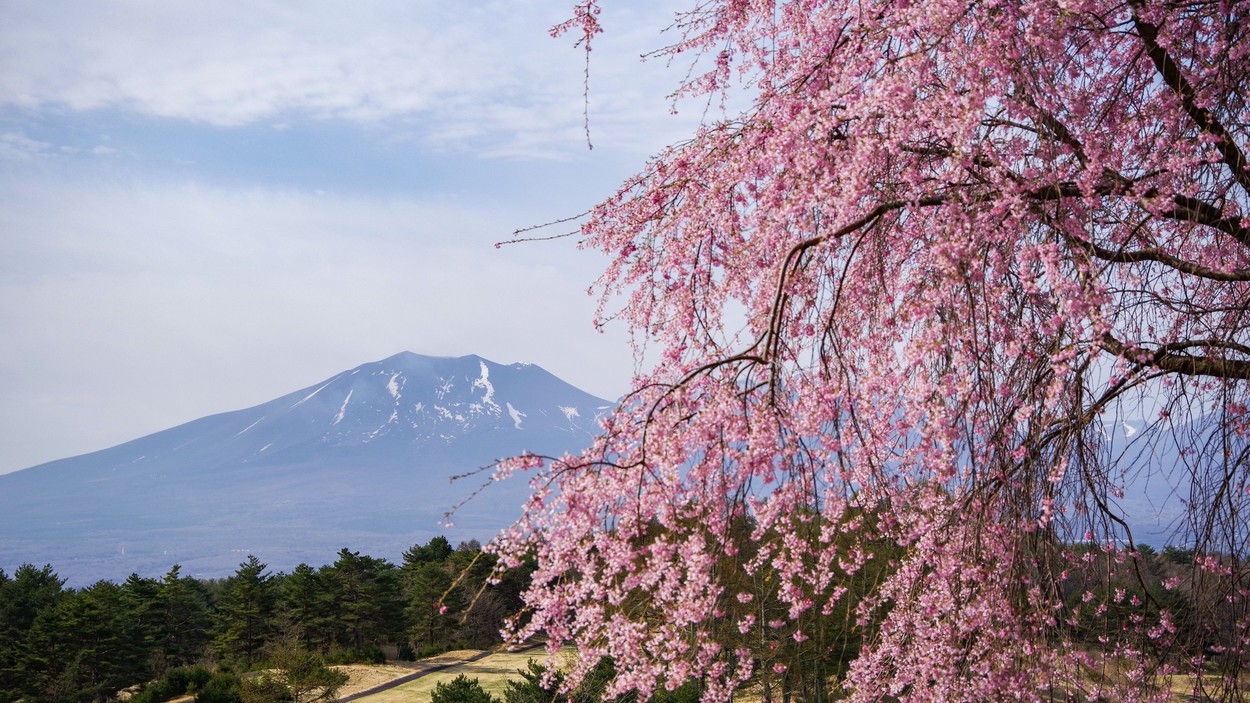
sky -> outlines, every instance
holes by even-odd
[[[597,300],[586,292],[605,262],[570,239],[494,247],[518,228],[576,215],[608,196],[658,150],[691,134],[703,112],[667,97],[689,67],[639,57],[663,46],[680,0],[630,0],[607,4],[591,57],[588,94],[583,90],[584,55],[572,36],[551,38],[549,28],[569,15],[573,0],[323,0],[180,2],[160,0],[0,0],[0,409],[0,474],[111,446],[207,415],[250,407],[403,350],[448,357],[474,353],[500,363],[532,362],[590,393],[612,399],[627,391],[634,366],[626,329],[591,325]],[[584,107],[594,148],[587,149]]]

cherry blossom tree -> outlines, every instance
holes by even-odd
[[[514,638],[542,633],[582,654],[569,685],[609,657],[617,672],[608,693],[636,690],[644,698],[697,679],[706,701],[726,700],[736,688],[753,685],[764,699],[935,700],[1165,700],[1168,675],[1208,698],[1236,698],[1250,657],[1247,552],[1250,344],[1250,107],[1250,3],[1236,0],[988,0],[702,0],[676,20],[677,41],[657,54],[696,65],[676,94],[711,99],[748,90],[751,106],[735,118],[706,123],[691,139],[662,152],[581,221],[581,244],[607,253],[600,322],[626,323],[651,362],[589,451],[557,459],[521,457],[499,465],[498,476],[528,469],[535,490],[524,517],[492,544],[507,563],[532,555],[538,564]],[[1123,491],[1148,480],[1187,509],[1168,538],[1192,557],[1163,590],[1145,588],[1132,511]],[[587,48],[600,27],[598,1],[588,0],[556,31],[576,33]],[[1149,423],[1130,446],[1107,431],[1127,417]],[[1185,596],[1184,618],[1167,592]]]

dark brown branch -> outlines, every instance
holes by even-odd
[[[1250,162],[1220,121],[1207,109],[1197,104],[1195,91],[1173,58],[1158,42],[1158,27],[1140,18],[1134,10],[1133,22],[1152,62],[1168,87],[1178,96],[1185,111],[1201,130],[1216,137],[1216,146],[1220,152],[1222,160],[1231,170],[1234,178],[1246,192],[1250,194]]]
[[[1151,248],[1128,251],[1107,249],[1092,242],[1059,230],[1064,238],[1074,245],[1083,249],[1091,256],[1112,263],[1135,263],[1151,261],[1160,263],[1182,273],[1217,281],[1229,282],[1250,281],[1250,269],[1242,269],[1230,271],[1222,271],[1203,266],[1174,256],[1156,248]]]
[[[1036,112],[1039,124],[1047,130],[1055,138],[1070,148],[1083,167],[1089,163],[1082,143],[1074,136],[1064,123],[1051,113],[1043,109],[1028,95],[1021,89],[1019,97]]]
[[[1225,217],[1220,209],[1211,204],[1196,198],[1178,195],[1173,195],[1172,200],[1175,207],[1169,210],[1157,211],[1158,215],[1171,219],[1205,225],[1226,233],[1245,245],[1250,246],[1250,230],[1241,225],[1241,218]]]
[[[1110,353],[1127,358],[1131,361],[1154,367],[1164,371],[1191,376],[1200,376],[1225,379],[1250,380],[1250,361],[1235,359],[1221,359],[1188,354],[1188,350],[1196,348],[1209,349],[1223,349],[1250,356],[1250,347],[1225,340],[1212,339],[1206,340],[1190,340],[1165,344],[1153,349],[1140,349],[1141,354],[1148,355],[1147,359],[1136,358],[1135,352],[1108,332],[1102,336],[1101,347]]]
[[[1226,216],[1219,207],[1198,198],[1181,195],[1170,196],[1173,207],[1169,209],[1148,211],[1160,217],[1207,226],[1229,235],[1244,245],[1250,246],[1250,228],[1243,226],[1241,217]],[[1051,201],[1067,197],[1081,197],[1091,195],[1129,195],[1135,181],[1107,169],[1099,185],[1091,193],[1083,193],[1073,182],[1062,182],[1025,191],[1026,196],[1042,201]],[[949,147],[906,145],[899,148],[906,153],[950,158],[956,154]],[[1060,140],[1077,150],[1081,146],[1058,120],[1042,120],[1048,124],[1053,123],[1050,129],[1061,130]],[[999,165],[984,155],[973,155],[973,165],[984,168],[993,168]],[[1151,189],[1140,195],[1143,206],[1162,195],[1156,189]],[[997,191],[973,200],[981,202],[997,197]],[[1022,183],[1019,177],[1007,170],[1006,174],[1013,182]],[[999,120],[997,123],[1025,129],[1029,127]],[[1077,157],[1083,161],[1083,155]]]
[[[960,201],[960,190],[916,199],[892,199],[880,203],[870,211],[832,232],[817,235],[796,243],[789,251],[778,275],[768,331],[751,348],[762,349],[760,361],[770,364],[776,359],[781,342],[784,311],[790,297],[785,291],[786,283],[802,264],[807,251],[828,241],[840,239],[853,232],[869,227],[890,212],[908,207],[932,207]],[[1210,341],[1182,346],[1169,345],[1156,349],[1151,364],[1162,370],[1187,375],[1250,380],[1250,361],[1193,356],[1185,351],[1193,347],[1236,349],[1227,345]],[[1114,263],[1154,261],[1171,267],[1180,272],[1213,280],[1231,282],[1250,281],[1250,271],[1243,269],[1224,272],[1190,262],[1155,248],[1127,251],[1111,250],[1075,236],[1064,234],[1068,241],[1096,257]],[[1062,181],[1024,190],[1021,195],[1036,202],[1049,202],[1069,198],[1128,194],[1132,183],[1109,173],[1092,191],[1086,191],[1072,181]],[[1176,196],[1177,209],[1155,215],[1184,220],[1215,227],[1250,245],[1250,233],[1238,224],[1234,226],[1216,207],[1195,198]],[[1004,195],[1000,190],[992,190],[963,199],[968,204],[986,203]],[[1127,348],[1109,335],[1103,341],[1103,348],[1114,354],[1122,354]],[[1235,349],[1250,356],[1250,350]]]

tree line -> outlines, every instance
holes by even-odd
[[[121,583],[101,580],[85,588],[67,588],[51,566],[20,565],[11,575],[0,569],[0,701],[73,703],[108,700],[125,688],[163,683],[177,696],[191,689],[220,689],[221,696],[203,695],[200,700],[241,701],[238,674],[294,657],[318,672],[328,663],[371,662],[422,657],[457,648],[485,648],[498,643],[503,617],[519,610],[526,569],[515,570],[487,589],[496,562],[475,540],[453,546],[442,536],[404,552],[400,565],[343,548],[334,563],[316,568],[303,563],[288,573],[273,573],[256,556],[249,556],[231,576],[220,580],[187,577],[176,564],[160,579],[132,575]]]
[[[22,566],[11,576],[0,570],[0,700],[33,703],[106,701],[130,687],[132,703],[154,703],[191,692],[199,703],[257,703],[328,700],[347,679],[326,664],[422,658],[455,648],[485,648],[498,644],[505,618],[519,611],[531,576],[528,566],[505,571],[474,541],[454,547],[440,537],[406,551],[399,565],[342,548],[335,563],[317,568],[302,564],[288,573],[270,573],[262,561],[250,555],[229,578],[208,580],[184,576],[176,565],[159,580],[133,575],[121,583],[101,581],[82,589],[67,589],[51,567]],[[837,569],[826,588],[845,591],[838,608],[808,611],[786,624],[784,587],[775,568],[745,569],[745,563],[762,557],[748,520],[734,531],[735,539],[721,547],[717,568],[736,588],[720,600],[721,615],[709,636],[730,644],[750,661],[754,672],[747,684],[767,700],[818,702],[841,698],[851,662],[879,636],[880,618],[870,616],[884,606],[866,600],[874,584],[898,569],[907,555],[885,542],[873,545],[860,569]],[[1165,658],[1219,657],[1236,633],[1225,599],[1196,564],[1209,556],[1171,545],[1158,552],[1143,544],[1130,551],[1087,544],[1062,544],[1068,569],[1039,578],[1059,590],[1054,627],[1081,648],[1134,644],[1140,623],[1174,628]],[[615,665],[610,657],[590,666],[571,690],[561,688],[569,671],[548,672],[536,663],[509,685],[503,703],[632,701],[651,698],[668,703],[690,703],[705,693],[697,678],[675,688],[621,689],[614,685]],[[645,614],[655,606],[646,589],[637,590],[614,607]],[[489,697],[468,680],[445,686],[442,696],[468,700]],[[665,533],[655,529],[646,540],[660,545]],[[850,544],[853,531],[846,525],[837,538]],[[278,675],[240,676],[259,669],[278,671]],[[1226,623],[1223,630],[1202,627],[1202,621]],[[653,612],[654,634],[662,629],[662,620]]]

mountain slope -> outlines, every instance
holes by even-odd
[[[453,358],[428,357],[405,352],[349,371],[255,407],[206,417],[104,450],[0,476],[0,567],[10,571],[22,562],[49,563],[70,581],[125,578],[130,572],[156,576],[179,562],[187,573],[210,576],[228,574],[250,552],[278,568],[327,563],[341,546],[395,559],[404,548],[443,533],[454,539],[485,538],[516,517],[527,490],[522,480],[490,487],[456,514],[457,527],[449,529],[438,524],[444,512],[474,492],[487,474],[452,483],[449,477],[482,467],[501,457],[526,451],[555,455],[588,445],[609,402],[584,393],[533,364],[499,365],[476,356]]]

